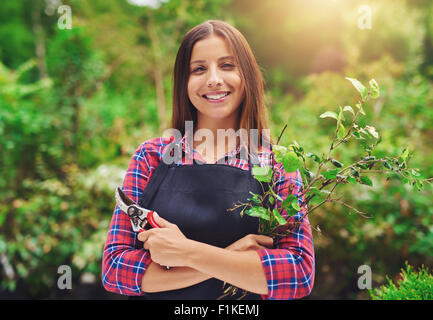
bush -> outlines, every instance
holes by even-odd
[[[414,271],[412,266],[406,262],[406,270],[401,269],[401,278],[395,285],[392,280],[387,276],[388,283],[378,288],[370,290],[370,295],[373,300],[433,300],[433,274],[430,274],[428,268],[425,268],[423,264],[417,273]]]

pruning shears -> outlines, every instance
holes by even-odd
[[[118,186],[115,192],[115,196],[116,202],[119,207],[123,211],[129,216],[133,230],[138,233],[146,230],[152,228],[161,228],[155,221],[153,215],[156,212],[154,211],[143,208],[140,206],[127,196],[124,193]],[[168,270],[171,268],[168,266],[164,267]]]
[[[153,214],[155,212],[141,207],[127,196],[125,194],[118,186],[115,192],[115,196],[116,202],[120,209],[126,213],[129,217],[132,225],[133,231],[137,232],[141,232],[151,228],[160,228],[160,226],[155,222]]]

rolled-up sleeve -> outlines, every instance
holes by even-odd
[[[277,201],[277,208],[282,216],[291,223],[296,221],[301,222],[299,228],[294,230],[288,235],[279,239],[275,244],[273,249],[266,249],[258,250],[267,280],[268,291],[268,295],[262,295],[262,299],[279,300],[298,299],[309,295],[313,287],[314,282],[315,266],[314,249],[312,237],[311,227],[307,216],[300,221],[306,211],[306,207],[304,205],[296,215],[289,217],[286,211],[281,209],[281,201]],[[276,164],[277,168],[277,176],[276,193],[284,200],[290,192],[298,197],[298,203],[300,206],[303,200],[301,195],[302,191],[302,179],[299,170],[291,173],[286,173],[283,169],[281,164]]]
[[[106,241],[104,248],[102,266],[102,280],[104,288],[108,291],[125,295],[143,295],[141,288],[142,279],[145,272],[151,261],[150,252],[141,247],[137,238],[137,233],[133,231],[129,217],[116,205],[111,221]],[[130,198],[137,203],[143,192],[149,180],[151,173],[157,165],[157,155],[155,149],[155,144],[144,142],[135,152],[129,164],[122,186],[122,191]]]

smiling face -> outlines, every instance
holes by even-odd
[[[223,38],[212,34],[211,36],[196,42],[192,51],[190,65],[190,75],[188,81],[188,96],[191,102],[197,110],[197,121],[199,127],[206,127],[210,128],[215,126],[225,128],[229,127],[236,129],[239,122],[240,105],[244,96],[244,85],[240,75],[240,71],[237,65],[232,51],[227,41]]]

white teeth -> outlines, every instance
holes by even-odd
[[[216,95],[205,95],[206,98],[211,99],[217,100],[222,98],[228,95],[229,93],[230,92],[225,92],[227,93]]]

